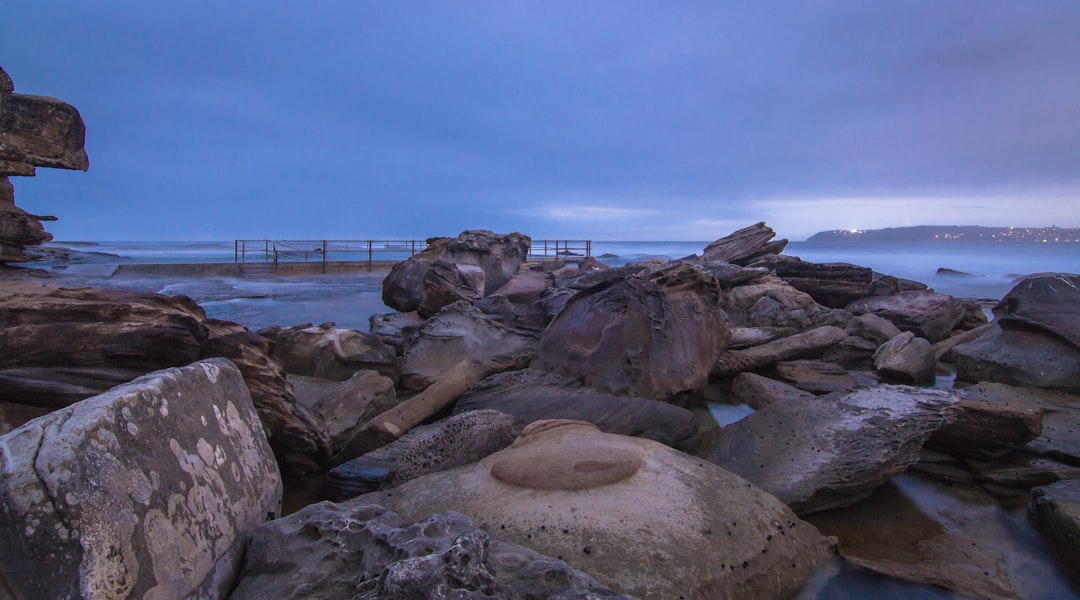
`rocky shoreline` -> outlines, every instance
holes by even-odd
[[[922,284],[847,264],[814,264],[781,254],[787,243],[762,222],[718,239],[693,257],[608,267],[588,258],[557,267],[526,261],[528,236],[477,231],[431,240],[426,250],[394,267],[383,282],[383,302],[398,312],[371,317],[369,331],[290,323],[255,331],[210,317],[188,297],[90,288],[66,289],[42,270],[0,267],[0,586],[14,598],[788,598],[839,563],[975,597],[1022,597],[995,538],[955,513],[934,522],[921,507],[888,502],[886,494],[912,474],[1011,505],[1029,503],[1030,518],[1065,565],[1076,568],[1080,448],[1080,274],[1039,274],[1020,281],[987,315],[977,301],[940,294]],[[721,427],[704,407],[717,402],[753,407],[750,415]],[[319,481],[312,501],[283,516],[282,498]],[[877,523],[890,523],[894,546],[866,543]],[[956,386],[935,386],[939,374],[955,372]]]

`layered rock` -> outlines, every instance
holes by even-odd
[[[744,266],[760,257],[779,254],[787,246],[787,240],[778,240],[772,241],[776,233],[762,221],[732,233],[711,243],[703,250],[702,259],[708,261],[719,261]]]
[[[853,301],[870,295],[874,272],[870,268],[843,263],[829,263],[821,264],[802,261],[797,257],[777,255],[768,255],[750,262],[751,266],[768,268],[798,290],[808,293],[815,301],[824,306],[840,310]]]
[[[553,316],[547,301],[553,291],[555,277],[544,269],[542,265],[526,262],[515,276],[491,295],[476,304],[484,313],[499,316],[505,325],[539,331],[544,329]]]
[[[885,385],[811,399],[779,400],[724,428],[710,461],[753,482],[783,501],[801,515],[853,504],[867,496],[871,491],[918,461],[920,450],[932,434],[956,418],[955,400],[946,392],[902,386]]]
[[[931,445],[959,455],[986,459],[997,458],[1019,449],[1042,434],[1044,411],[1040,406],[993,384],[980,384],[958,391],[957,420],[932,434]]]
[[[536,598],[610,598],[633,599],[618,595],[589,576],[556,559],[544,556],[523,547],[493,539],[464,515],[453,512],[431,515],[410,524],[381,506],[366,504],[338,505],[325,502],[312,505],[291,516],[265,524],[258,529],[244,564],[243,577],[230,598],[236,600],[274,598],[297,600],[311,598],[371,600],[398,598],[499,598],[509,600],[526,600]]]
[[[534,367],[576,379],[599,391],[620,395],[666,400],[689,396],[702,390],[729,334],[720,309],[720,287],[715,279],[689,264],[676,264],[638,275],[625,275],[582,291],[572,298],[543,333]]]
[[[717,377],[731,376],[744,371],[749,371],[776,364],[781,361],[818,354],[847,337],[847,333],[842,329],[832,326],[824,326],[772,341],[743,350],[729,350],[722,352],[710,375]]]
[[[802,400],[815,398],[813,394],[776,380],[752,373],[740,373],[732,379],[730,390],[732,399],[737,403],[745,404],[756,410],[781,400]]]
[[[317,384],[312,378],[301,379],[290,376],[288,381],[293,384],[294,394],[303,405],[320,416],[331,443],[331,452],[338,453],[369,419],[397,405],[398,399],[393,381],[375,371],[367,370],[358,372],[344,382],[325,381],[331,386]],[[301,401],[301,388],[312,397],[306,402]]]
[[[226,360],[216,359],[154,373],[31,422],[0,438],[0,533],[5,549],[1,568],[5,589],[22,598],[222,597],[231,590],[245,548],[254,528],[279,510],[282,490],[278,469],[238,369]]]
[[[480,526],[504,539],[559,558],[589,573],[613,589],[647,599],[685,598],[689,600],[729,597],[789,597],[799,589],[813,568],[831,555],[829,543],[779,501],[735,475],[657,443],[643,439],[601,433],[590,425],[561,422],[539,422],[530,427],[514,445],[473,465],[418,478],[386,492],[359,497],[354,503],[382,503],[408,520],[451,510],[471,516]]]
[[[838,315],[833,311],[817,303],[810,295],[798,290],[775,275],[770,274],[753,279],[747,283],[733,287],[724,293],[724,308],[733,325],[748,327],[768,327],[791,328],[801,331],[813,326],[829,324],[843,326],[844,323],[836,322]]]

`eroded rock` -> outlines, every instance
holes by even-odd
[[[338,381],[345,381],[359,371],[374,370],[394,381],[398,380],[400,369],[394,349],[372,334],[353,330],[336,328],[332,322],[317,326],[271,327],[260,330],[258,334],[274,342],[272,355],[282,361],[288,373]]]
[[[709,244],[703,251],[702,259],[708,261],[722,261],[744,266],[755,259],[763,256],[779,254],[787,246],[787,240],[778,240],[772,241],[776,233],[762,221],[734,232]]]
[[[903,331],[909,331],[932,342],[938,342],[948,337],[949,333],[961,323],[967,314],[965,305],[950,296],[926,290],[916,290],[896,293],[888,296],[873,296],[853,301],[846,306],[846,310],[856,315],[870,313],[887,319]]]

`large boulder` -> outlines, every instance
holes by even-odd
[[[752,373],[740,373],[733,378],[730,387],[730,394],[733,402],[747,405],[756,410],[778,401],[787,399],[794,400],[802,400],[815,398],[814,394],[776,380]]]
[[[846,310],[856,315],[870,313],[888,320],[904,331],[911,331],[917,336],[935,342],[945,339],[964,319],[967,314],[966,304],[950,296],[927,290],[913,290],[886,296],[872,296],[853,301],[846,306]]]
[[[973,341],[955,346],[951,351],[959,379],[969,381],[990,381],[1019,385],[1053,388],[1080,392],[1080,275],[1057,274],[1028,277],[1010,291],[994,309],[996,318],[985,333]]]
[[[935,375],[937,363],[933,346],[926,339],[917,337],[911,331],[905,331],[880,346],[873,355],[874,368],[887,380],[899,383],[916,384],[932,381]]]
[[[720,288],[715,279],[692,265],[677,263],[657,270],[622,277],[580,292],[572,298],[543,333],[534,367],[576,379],[601,392],[663,400],[685,398],[704,389],[710,371],[723,348],[729,333],[720,308]]]
[[[724,308],[733,325],[748,327],[768,327],[791,328],[800,331],[816,325],[832,324],[843,326],[843,323],[832,322],[837,318],[833,311],[817,303],[810,295],[795,288],[775,275],[770,274],[732,288],[724,293]]]
[[[802,261],[797,257],[778,255],[770,255],[752,261],[749,266],[758,267],[767,267],[795,288],[807,293],[821,305],[838,309],[843,308],[852,301],[870,295],[873,278],[873,269],[845,263],[829,263],[821,264]]]
[[[392,380],[372,370],[359,371],[346,381],[340,382],[302,377],[288,377],[298,401],[320,417],[330,438],[332,452],[336,453],[343,449],[361,427],[373,417],[390,409],[398,403],[395,387]],[[302,390],[307,398],[301,400]]]
[[[709,244],[703,251],[702,259],[708,261],[719,261],[744,266],[759,257],[779,254],[787,246],[787,240],[779,240],[771,241],[776,233],[762,221],[734,232]]]
[[[601,433],[589,424],[542,421],[531,426],[514,445],[469,466],[420,477],[391,490],[359,497],[355,503],[381,503],[410,521],[450,509],[468,515],[481,527],[506,540],[566,561],[614,589],[646,599],[779,598],[794,595],[816,565],[830,558],[830,543],[776,499],[729,472],[650,440]]]
[[[799,359],[776,363],[775,374],[778,379],[802,390],[818,395],[831,393],[852,391],[861,383],[865,384],[870,383],[856,378],[852,373],[840,365],[822,360]]]
[[[531,422],[547,419],[567,419],[590,422],[604,432],[648,438],[676,448],[696,433],[697,426],[693,414],[689,411],[666,402],[607,394],[585,387],[575,381],[559,375],[534,369],[494,374],[473,386],[456,401],[454,413],[487,409],[500,411],[513,417],[515,434],[519,434]]]
[[[1042,435],[1045,410],[1038,404],[1018,395],[1011,394],[1000,385],[981,383],[958,391],[957,416],[955,421],[934,433],[930,440],[931,445],[959,455],[980,458],[996,458],[1015,451]]]
[[[216,359],[151,374],[28,423],[0,438],[0,540],[4,587],[17,598],[208,598],[226,596],[234,583],[247,542],[256,526],[279,511],[282,488],[277,466],[238,369],[226,360]]]
[[[282,361],[289,375],[301,375],[344,382],[359,371],[374,370],[394,381],[400,376],[400,369],[394,348],[385,343],[375,334],[336,328],[333,323],[325,323],[318,326],[271,327],[259,330],[258,334],[274,342],[272,355]]]
[[[551,320],[547,301],[554,292],[554,276],[545,270],[542,265],[535,263],[524,263],[518,273],[509,281],[489,296],[478,302],[477,306],[485,313],[499,316],[506,325],[533,330],[542,331]]]
[[[533,334],[508,327],[485,315],[477,307],[462,301],[448,306],[426,321],[424,325],[411,336],[403,353],[401,386],[408,389],[422,390],[444,375],[466,356],[485,362],[502,355],[523,355],[530,358],[538,342]]]
[[[312,598],[370,600],[390,599],[495,598],[510,600],[530,600],[534,598],[623,598],[585,574],[560,561],[517,545],[493,539],[464,515],[453,512],[431,515],[410,524],[381,506],[366,504],[334,504],[325,502],[309,506],[297,513],[259,527],[245,561],[242,580],[230,597],[235,600],[276,598],[298,600]],[[578,589],[583,595],[571,594]]]
[[[396,310],[406,312],[422,309],[424,315],[433,314],[444,306],[465,298],[478,278],[484,284],[479,297],[487,296],[508,282],[518,270],[526,258],[531,242],[530,238],[519,233],[495,234],[489,231],[470,230],[461,233],[457,238],[429,238],[427,248],[413,257],[394,266],[383,282],[383,303]],[[483,278],[476,277],[468,267],[478,267]],[[433,291],[433,298],[427,299],[429,289]],[[442,266],[436,267],[435,262],[443,261]],[[456,266],[453,273],[446,266]],[[434,268],[437,273],[428,276]]]
[[[771,493],[803,515],[853,504],[864,498],[894,475],[918,462],[920,450],[932,434],[956,418],[956,400],[947,392],[903,386],[883,385],[811,399],[790,399],[779,400],[722,429],[717,447],[709,457],[710,461],[747,479]]]

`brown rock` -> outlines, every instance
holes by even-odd
[[[855,317],[849,321],[845,328],[849,335],[861,337],[875,343],[876,347],[901,334],[901,330],[889,320],[872,313],[865,313]]]
[[[1042,435],[1044,411],[1041,407],[1020,397],[1004,393],[1000,386],[989,384],[980,384],[957,392],[959,399],[956,421],[944,427],[932,436],[931,444],[951,453],[978,458],[998,458],[1017,449]]]
[[[335,453],[341,450],[360,428],[374,416],[392,408],[398,402],[393,381],[375,371],[366,370],[357,372],[349,379],[343,382],[336,382],[302,377],[289,377],[289,382],[293,384],[294,394],[299,402],[320,416],[331,443],[331,451]],[[299,389],[301,385],[311,391],[314,397],[302,403]],[[320,381],[330,384],[317,391],[310,389],[316,386],[312,381]]]
[[[10,93],[3,93],[0,97],[0,161],[29,164],[33,166],[80,170],[85,171],[89,165],[84,147],[85,137],[85,126],[77,109],[62,101],[54,98]],[[0,175],[8,175],[8,172],[0,172]]]
[[[916,384],[933,380],[937,363],[933,347],[930,342],[910,332],[904,332],[881,345],[873,355],[874,367],[883,378],[898,383]]]
[[[764,221],[737,231],[706,246],[702,254],[702,259],[706,261],[722,261],[744,266],[756,258],[763,256],[779,254],[786,246],[788,240],[779,240],[770,242],[776,234]]]
[[[795,360],[776,363],[776,374],[780,379],[789,383],[799,389],[816,394],[851,391],[858,385],[859,381],[840,365],[819,360]]]
[[[273,341],[272,355],[283,362],[287,373],[337,381],[345,381],[360,371],[373,370],[396,382],[400,376],[400,369],[395,351],[376,335],[352,330],[335,328],[333,323],[327,323],[314,327],[305,325],[290,327],[271,327],[260,330],[258,334]]]
[[[934,343],[945,339],[953,329],[959,325],[967,313],[963,305],[950,296],[930,291],[907,291],[888,296],[873,296],[851,302],[845,309],[856,315],[871,313],[889,320],[902,330],[909,331]]]
[[[1032,490],[1031,500],[1029,504],[1029,513],[1039,530],[1052,542],[1059,554],[1075,569],[1080,567],[1080,478],[1057,483]]]
[[[757,410],[781,400],[803,400],[815,398],[814,394],[799,389],[776,380],[752,373],[740,373],[732,380],[731,389],[732,399],[737,403],[745,404]]]
[[[792,328],[801,331],[813,326],[827,324],[833,312],[815,302],[811,296],[797,289],[774,275],[767,275],[756,279],[751,283],[735,287],[724,293],[724,309],[733,325],[752,327],[769,327]]]
[[[719,378],[772,365],[782,361],[802,357],[817,355],[847,337],[847,333],[842,329],[831,326],[823,326],[743,350],[727,350],[722,352],[711,372],[711,376]]]
[[[807,293],[819,304],[832,308],[843,308],[852,301],[870,295],[873,273],[871,269],[845,263],[828,263],[822,264],[806,262],[796,257],[777,255],[769,255],[753,261],[749,266],[760,267],[767,267],[795,288]]]
[[[0,93],[10,94],[14,92],[14,85],[9,75],[0,66]]]

